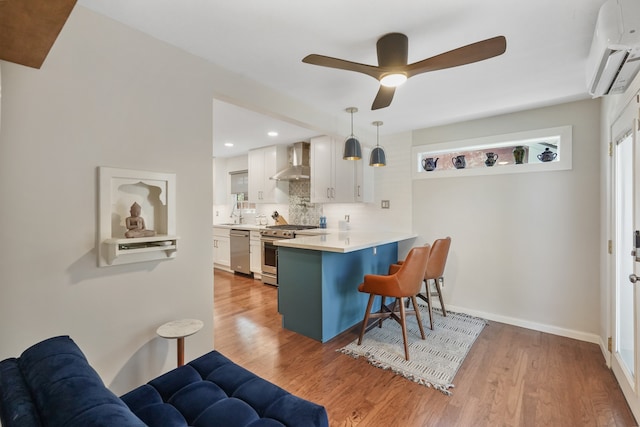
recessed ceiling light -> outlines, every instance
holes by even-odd
[[[224,146],[227,147],[233,147],[234,145],[234,144],[230,142],[228,142],[224,143]]]
[[[278,136],[278,132],[274,131],[269,131],[268,134],[269,135],[267,136],[274,137]]]

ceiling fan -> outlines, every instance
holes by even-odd
[[[463,65],[491,58],[503,54],[506,49],[506,37],[498,36],[461,47],[408,65],[408,39],[406,35],[399,33],[390,33],[381,37],[376,43],[378,66],[369,65],[321,55],[311,54],[303,58],[302,62],[327,67],[358,72],[371,76],[380,81],[380,87],[372,106],[372,110],[384,108],[390,105],[394,95],[396,87],[414,75]]]

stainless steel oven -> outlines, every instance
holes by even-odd
[[[278,282],[277,269],[278,271],[278,247],[273,243],[278,240],[295,238],[295,230],[318,228],[314,226],[296,225],[278,225],[276,226],[269,226],[265,229],[260,231],[261,235],[261,261],[262,279],[263,283],[277,286]]]
[[[261,236],[261,261],[262,279],[263,283],[268,284],[277,285],[277,246],[275,246],[273,242],[280,239],[280,238]]]

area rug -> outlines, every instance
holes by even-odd
[[[434,308],[434,331],[429,328],[428,312],[426,306],[419,305],[426,336],[425,340],[421,339],[416,319],[413,315],[407,317],[407,327],[410,361],[405,360],[401,326],[391,318],[383,321],[382,328],[374,327],[365,333],[362,344],[357,346],[357,340],[338,350],[336,350],[356,358],[363,356],[375,367],[389,370],[410,380],[439,390],[448,395],[452,394],[450,389],[455,386],[452,381],[470,349],[486,324],[486,320],[464,314],[447,311],[447,316],[442,316],[441,310]]]

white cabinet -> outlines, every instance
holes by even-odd
[[[213,227],[213,256],[214,266],[231,271],[230,270],[230,229],[225,227]]]
[[[374,200],[374,167],[369,166],[369,160],[372,149],[362,146],[362,160],[356,161],[355,184],[355,201],[363,203],[372,203]]]
[[[310,187],[312,203],[347,203],[355,201],[355,174],[356,162],[349,160],[343,160],[343,142],[327,136],[322,136],[311,139],[311,180]]]
[[[254,277],[257,277],[261,276],[261,269],[262,265],[261,258],[261,247],[260,236],[261,236],[259,231],[251,230],[250,233],[250,270],[254,273]]]
[[[327,203],[331,202],[342,203],[358,202],[369,203],[374,201],[374,181],[373,168],[368,166],[371,149],[367,147],[362,146],[362,159],[355,161],[343,159],[343,142],[327,136],[311,139],[312,147],[311,201],[318,203]]]
[[[248,151],[249,179],[249,193],[248,200],[254,203],[286,203],[288,199],[288,182],[271,180],[270,177],[286,167],[288,163],[288,158],[287,147],[283,145],[275,145]]]

